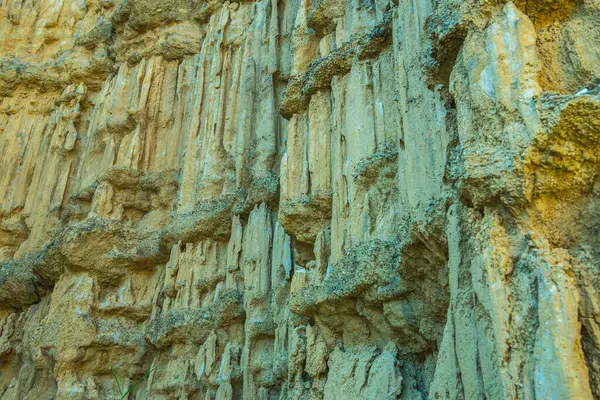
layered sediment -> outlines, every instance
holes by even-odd
[[[499,0],[258,0],[251,2],[177,0],[0,0],[0,399],[119,399],[121,389],[136,384],[128,399],[600,399],[600,0],[503,1]]]

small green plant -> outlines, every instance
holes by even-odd
[[[119,391],[120,397],[121,400],[126,399],[129,394],[138,384],[142,382],[149,377],[149,376],[156,367],[151,369],[132,385],[124,392],[117,377],[116,373],[113,367],[111,365],[111,370]]]

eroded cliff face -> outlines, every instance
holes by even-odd
[[[112,368],[125,388],[152,371],[128,396],[134,399],[600,399],[600,0],[503,1],[499,0],[259,0],[251,2],[200,0],[0,0],[0,398],[5,399],[120,399]]]

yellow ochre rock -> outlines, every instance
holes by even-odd
[[[600,399],[600,0],[224,0],[0,0],[0,400],[172,399],[265,400],[435,400]]]

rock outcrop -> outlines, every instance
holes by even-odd
[[[304,0],[239,2],[203,0],[0,0],[0,399],[119,399],[130,386],[129,399],[600,399],[600,0]]]

